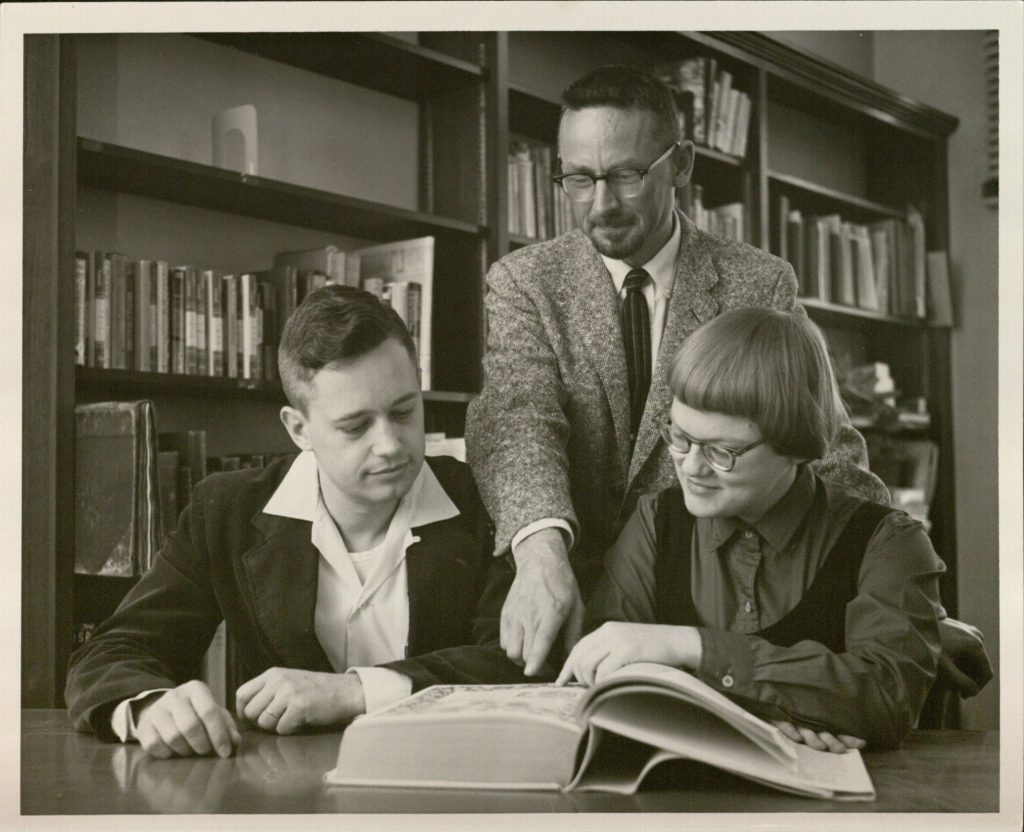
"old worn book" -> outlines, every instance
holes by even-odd
[[[155,418],[151,401],[141,400],[129,402],[103,402],[76,406],[75,493],[75,571],[79,573],[124,576],[138,575],[147,567],[160,542],[159,492]]]
[[[832,755],[791,742],[774,726],[754,716],[687,672],[663,665],[640,663],[622,667],[591,688],[544,685],[443,685],[430,687],[377,713],[357,718],[343,734],[336,768],[324,776],[328,784],[438,788],[551,789],[634,793],[650,770],[666,760],[687,759],[715,766],[764,785],[801,795],[838,800],[873,800],[875,792],[859,752]]]

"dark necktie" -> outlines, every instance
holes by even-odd
[[[648,305],[643,293],[643,287],[650,278],[644,269],[632,269],[627,275],[624,283],[626,294],[622,309],[622,325],[630,396],[631,428],[631,437],[634,442],[645,405],[651,378],[652,366],[650,323]]]

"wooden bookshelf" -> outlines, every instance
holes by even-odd
[[[837,206],[846,211],[851,218],[859,218],[863,215],[870,219],[903,217],[905,212],[894,208],[836,190],[794,176],[768,171],[769,185],[782,187],[787,190],[794,190],[834,209]]]
[[[152,397],[167,393],[186,395],[198,398],[208,397],[258,400],[267,399],[284,403],[285,396],[280,380],[230,378],[85,367],[75,367],[76,391],[102,391]],[[475,397],[472,393],[430,390],[423,393],[424,401],[428,403],[467,404]]]
[[[459,220],[372,202],[361,199],[119,146],[82,138],[78,142],[78,169],[80,185],[122,193],[126,193],[278,222],[375,240],[386,241],[426,235],[471,238],[482,234],[481,226]]]
[[[284,77],[301,68],[314,84],[330,78],[416,104],[417,210],[258,176],[249,176],[120,144],[79,138],[75,36],[26,37],[25,403],[24,457],[36,461],[27,474],[23,518],[23,704],[54,707],[61,702],[72,623],[96,580],[74,576],[74,409],[76,400],[149,397],[182,414],[232,423],[242,414],[270,419],[282,398],[281,384],[73,367],[73,274],[78,188],[137,195],[188,211],[192,207],[354,238],[383,242],[425,235],[435,236],[434,357],[435,387],[425,398],[430,429],[462,429],[466,405],[479,389],[485,337],[484,278],[490,261],[537,240],[508,234],[507,155],[511,134],[556,146],[561,87],[590,68],[614,61],[657,67],[695,56],[714,57],[751,99],[751,125],[744,160],[698,145],[694,181],[703,185],[707,204],[744,203],[748,241],[767,250],[777,195],[788,194],[817,211],[839,213],[855,221],[899,217],[908,203],[920,207],[926,224],[928,250],[949,249],[946,143],[956,119],[758,33],[742,32],[431,32],[414,40],[369,32],[219,33],[176,37],[222,52],[226,63],[260,60]],[[949,334],[924,322],[804,298],[804,306],[841,350],[865,361],[889,361],[900,386],[927,399],[933,422],[924,434],[940,445],[938,489],[932,506],[932,539],[949,568],[942,585],[946,608],[956,615],[956,567]],[[776,130],[780,108],[822,127],[822,131]],[[827,146],[829,131],[847,138],[852,151]]]

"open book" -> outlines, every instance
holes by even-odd
[[[638,662],[619,669],[591,688],[544,685],[443,685],[430,687],[379,712],[357,718],[344,732],[336,768],[324,775],[328,784],[444,788],[592,790],[632,794],[654,766],[671,759],[688,759],[706,763],[763,784],[800,795],[841,800],[872,800],[875,791],[858,751],[836,754],[816,751],[787,739],[776,727],[757,718],[687,672],[661,665]]]

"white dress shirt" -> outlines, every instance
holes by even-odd
[[[673,214],[673,232],[666,244],[642,267],[652,278],[644,287],[642,291],[648,307],[651,335],[652,356],[657,357],[666,322],[675,273],[675,266],[681,241],[681,225]],[[574,541],[570,525],[562,518],[542,518],[525,526],[514,535],[511,546],[513,554],[521,541],[531,534],[546,528],[559,528],[564,534],[568,550],[572,548]],[[616,260],[600,255],[612,279],[618,299],[620,312],[625,299],[624,281],[627,275],[634,267],[620,260]],[[659,372],[656,364],[653,372]]]
[[[315,614],[315,633],[335,672],[356,672],[362,682],[367,713],[373,712],[411,694],[411,680],[401,673],[373,666],[406,657],[409,624],[408,587],[405,559],[408,547],[419,540],[410,529],[458,516],[459,511],[425,463],[407,495],[401,499],[382,542],[369,551],[350,553],[322,498],[317,462],[311,452],[300,453],[264,508],[265,513],[311,522],[311,541],[319,553],[318,580]],[[146,691],[119,704],[111,717],[112,730],[124,741],[135,738],[135,728],[129,704],[156,691]]]

